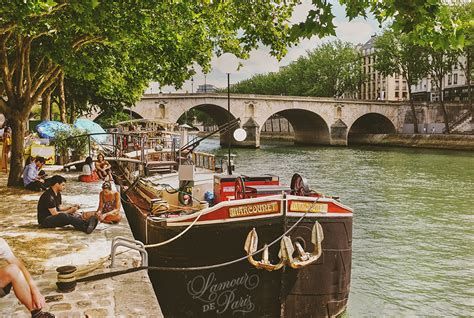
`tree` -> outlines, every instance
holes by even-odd
[[[472,103],[471,82],[473,69],[474,59],[474,23],[472,23],[472,18],[474,15],[474,2],[470,1],[466,3],[456,3],[453,9],[456,13],[455,16],[459,17],[458,21],[461,25],[461,28],[465,30],[464,32],[465,36],[465,41],[463,50],[461,54],[465,57],[467,63],[460,63],[460,67],[463,71],[465,75],[466,79],[468,95],[468,102],[471,114],[473,113],[472,107]]]
[[[429,70],[428,53],[427,49],[414,43],[406,34],[397,34],[391,30],[387,30],[375,40],[375,67],[383,76],[387,77],[396,74],[401,74],[406,79],[414,125],[414,132],[418,134],[418,121],[413,99],[411,88],[412,85],[416,85],[424,76],[428,75]]]
[[[293,45],[300,36],[323,35],[334,34],[332,6],[325,0],[311,0],[314,6],[303,23],[290,26],[288,20],[294,8],[301,0],[237,1],[204,1],[190,0],[174,2],[145,0],[138,1],[82,0],[34,0],[23,1],[0,0],[0,71],[1,75],[0,96],[0,110],[12,123],[13,139],[9,185],[15,184],[21,174],[24,124],[32,108],[43,94],[62,76],[78,81],[85,76],[97,82],[96,76],[111,79],[110,84],[103,82],[98,97],[106,99],[109,93],[115,96],[137,94],[126,88],[128,84],[153,80],[165,85],[180,85],[195,73],[191,65],[198,64],[207,72],[213,53],[231,52],[240,58],[246,58],[251,50],[261,45],[269,45],[271,53],[280,59],[285,53],[287,45]],[[372,13],[382,22],[394,16],[394,25],[407,30],[436,16],[441,0],[423,1],[392,1],[342,0],[349,18]],[[92,74],[82,64],[88,57],[96,67],[97,74]],[[60,92],[61,117],[64,121],[64,98]],[[114,67],[100,68],[100,63],[111,63]],[[106,61],[104,57],[110,57],[113,61]],[[85,51],[94,55],[84,55]]]
[[[285,52],[288,45],[296,41],[290,37],[290,29],[287,22],[296,1],[287,1],[285,5],[277,1],[270,1],[251,3],[243,1],[209,2],[193,1],[171,3],[152,1],[89,1],[75,0],[55,2],[51,0],[9,1],[3,0],[0,7],[0,59],[1,87],[0,112],[4,114],[11,124],[13,132],[11,167],[8,182],[10,186],[17,183],[23,166],[23,146],[24,124],[32,108],[40,98],[63,74],[77,80],[89,76],[95,81],[102,80],[100,96],[117,93],[114,85],[122,89],[134,81],[142,84],[151,80],[156,80],[163,84],[180,84],[193,74],[192,65],[197,62],[207,70],[213,53],[231,52],[242,58],[247,57],[249,51],[261,44],[269,46],[272,54],[280,58]],[[92,74],[84,67],[89,63],[98,74]],[[60,102],[61,108],[61,119],[65,120],[64,102]]]
[[[363,79],[362,66],[362,61],[359,53],[352,44],[337,40],[335,41],[326,43],[319,46],[315,49],[307,52],[307,56],[301,57],[277,73],[271,73],[264,75],[257,75],[247,80],[242,81],[232,87],[232,92],[265,94],[278,95],[309,96],[336,97],[341,97],[345,94],[351,94],[358,91],[360,83]]]
[[[431,75],[439,94],[439,99],[441,108],[443,115],[445,126],[445,133],[450,134],[449,120],[448,115],[444,101],[444,77],[452,70],[453,66],[457,64],[459,56],[459,51],[438,49],[431,49],[429,55],[429,61],[430,59],[429,67]]]
[[[469,30],[472,30],[472,17],[464,14],[462,10],[460,11],[456,5],[449,4],[444,4],[439,7],[438,13],[432,21],[426,21],[417,26],[409,35],[412,40],[428,48],[429,52],[429,68],[432,78],[439,93],[439,99],[444,119],[446,133],[450,134],[449,120],[444,101],[444,78],[458,62],[459,57],[465,45],[466,37],[469,37]]]

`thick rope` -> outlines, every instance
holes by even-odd
[[[261,252],[266,248],[272,246],[280,240],[295,228],[305,217],[309,212],[314,205],[319,201],[315,200],[308,210],[286,231],[280,236],[267,245],[256,251],[255,252],[234,260],[222,263],[212,265],[195,267],[170,267],[148,266],[143,266],[117,271],[93,275],[81,278],[76,280],[76,282],[80,282],[95,281],[104,279],[125,274],[145,270],[173,271],[193,271],[213,269],[223,267],[237,263],[257,254]]]

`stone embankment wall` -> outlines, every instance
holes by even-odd
[[[427,148],[447,149],[462,150],[474,151],[474,135],[456,135],[434,134],[369,134],[367,135],[361,135],[353,136],[350,141],[350,144],[364,144],[388,146],[397,146],[408,147]]]

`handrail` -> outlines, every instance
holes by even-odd
[[[455,130],[456,126],[460,125],[461,124],[471,116],[472,116],[472,113],[470,111],[466,111],[458,116],[452,121],[454,122],[449,123],[449,130]],[[446,132],[446,128],[445,128],[441,131],[444,133]]]
[[[449,125],[450,129],[454,129],[453,128],[467,119],[471,116],[472,116],[472,113],[469,111],[466,112],[460,115]]]

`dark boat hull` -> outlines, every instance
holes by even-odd
[[[211,317],[222,316],[273,317],[321,317],[336,316],[345,310],[349,292],[351,269],[352,217],[335,217],[321,216],[317,218],[306,218],[289,233],[292,239],[300,241],[307,252],[314,248],[311,242],[311,230],[315,220],[321,224],[324,232],[323,253],[317,262],[297,270],[286,267],[280,270],[271,272],[255,268],[246,260],[231,265],[195,271],[150,271],[149,274],[165,317]],[[161,266],[173,268],[182,267],[205,266],[223,263],[245,256],[244,245],[248,232],[255,227],[259,237],[259,248],[281,236],[284,228],[282,217],[278,217],[242,222],[237,222],[196,226],[176,241],[160,247],[149,249],[149,264],[153,266]],[[166,227],[161,223],[146,221],[142,212],[133,205],[124,203],[124,207],[135,237],[145,243],[162,242],[175,236],[185,228]],[[280,243],[270,246],[270,258],[273,263],[277,263]],[[299,218],[289,216],[286,227],[290,228]]]

